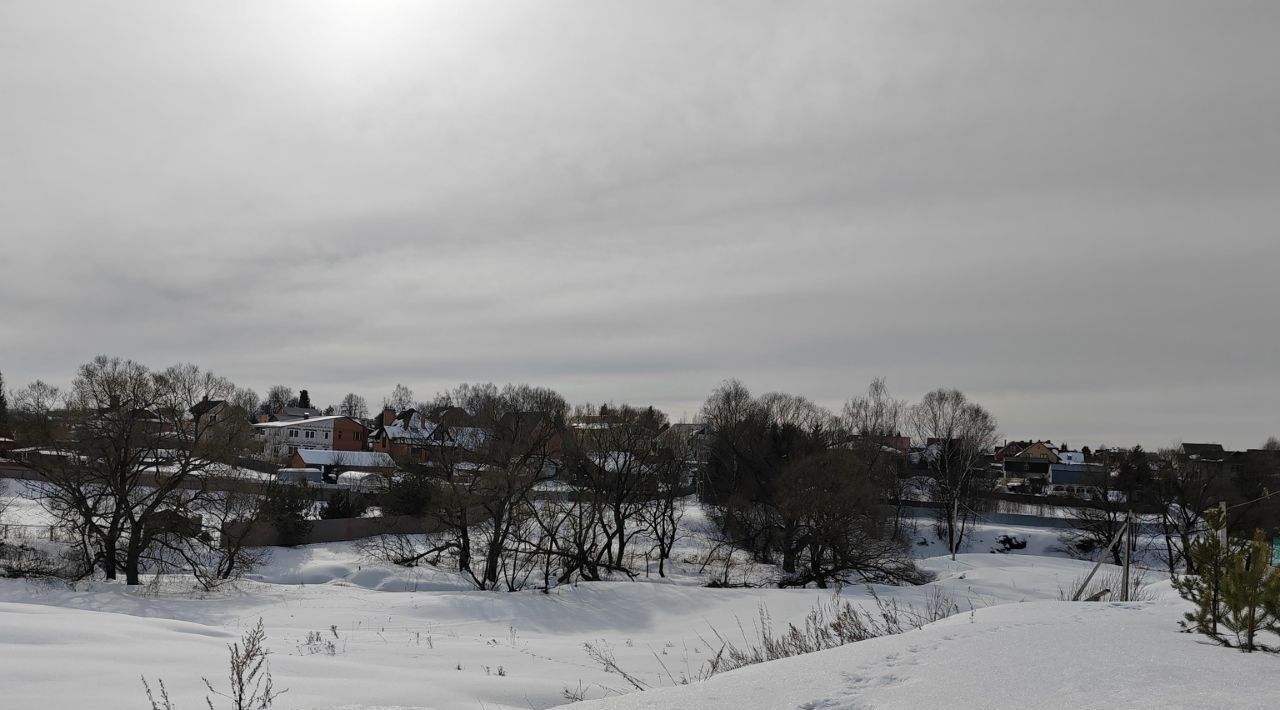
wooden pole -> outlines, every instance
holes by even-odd
[[[1123,566],[1122,601],[1130,601],[1130,566],[1132,542],[1133,531],[1132,518],[1132,510],[1126,513],[1124,532],[1125,530]]]
[[[1128,520],[1122,528],[1113,538],[1110,543],[1101,553],[1098,560],[1095,565],[1076,591],[1072,597],[1071,601],[1078,601],[1089,583],[1092,579],[1103,562],[1107,553],[1121,540],[1128,528]]]

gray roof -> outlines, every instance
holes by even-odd
[[[359,451],[343,451],[312,449],[299,449],[297,452],[307,466],[339,466],[377,468],[395,468],[396,464],[390,455],[381,452]]]

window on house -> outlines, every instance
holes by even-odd
[[[327,440],[331,437],[330,436],[329,432],[324,432],[324,439]]]
[[[362,436],[363,432],[359,431],[355,431],[357,432],[353,432],[353,439],[358,441],[362,439]]]
[[[315,437],[316,432],[313,430],[306,430],[305,434],[305,438],[310,439],[316,438]]]
[[[335,440],[342,440],[342,432],[338,430],[335,434]]]
[[[299,435],[299,430],[295,429],[289,429],[288,432],[288,436],[291,437],[298,437]]]

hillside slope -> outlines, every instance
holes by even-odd
[[[573,709],[674,710],[687,708],[749,710],[867,710],[920,710],[926,708],[1077,710],[1089,708],[1275,708],[1280,697],[1280,657],[1264,654],[1244,654],[1207,644],[1194,635],[1174,633],[1180,604],[1166,597],[1162,601],[1124,604],[1040,602],[1002,605],[952,617],[915,631],[740,669],[698,684],[576,704]]]

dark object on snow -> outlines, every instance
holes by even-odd
[[[1012,537],[1007,535],[1001,535],[996,540],[1000,547],[998,550],[992,550],[995,552],[1005,553],[1011,550],[1021,550],[1026,548],[1027,544],[1027,540],[1019,540],[1016,536]]]
[[[1111,590],[1109,589],[1103,589],[1098,592],[1085,599],[1084,601],[1089,602],[1096,602],[1101,601],[1103,597],[1110,594]]]

